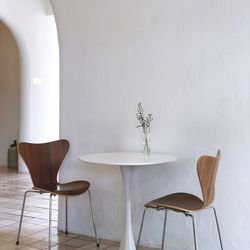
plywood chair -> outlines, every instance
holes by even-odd
[[[145,215],[147,208],[151,208],[159,211],[163,210],[165,213],[163,231],[161,249],[164,250],[164,244],[166,227],[167,217],[167,212],[170,211],[179,212],[192,219],[193,231],[194,242],[195,250],[198,250],[197,242],[195,225],[194,214],[203,210],[204,209],[211,208],[213,211],[217,227],[220,242],[220,246],[222,250],[223,250],[222,240],[221,237],[218,220],[215,208],[210,206],[214,199],[215,195],[215,181],[219,162],[221,154],[219,149],[216,157],[208,156],[204,155],[199,158],[197,164],[197,171],[198,175],[203,196],[203,200],[193,194],[185,193],[174,193],[154,200],[149,202],[144,205],[145,209],[144,210],[138,239],[137,243],[137,247],[139,246],[144,220]]]
[[[25,192],[23,202],[21,215],[17,239],[16,243],[18,246],[19,241],[24,210],[26,198],[29,192],[33,192],[42,194],[45,193],[50,193],[49,206],[49,241],[48,239],[49,249],[50,249],[51,226],[52,208],[52,196],[60,195],[65,197],[65,202],[66,206],[65,210],[66,218],[65,233],[68,234],[68,213],[67,196],[73,196],[82,194],[88,191],[91,212],[97,246],[99,246],[99,243],[95,224],[95,220],[92,206],[90,189],[90,183],[84,180],[80,180],[66,183],[58,183],[57,178],[58,172],[61,165],[69,149],[69,142],[64,139],[46,143],[37,144],[24,142],[18,144],[18,151],[28,168],[33,184],[32,189]]]

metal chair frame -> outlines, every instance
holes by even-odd
[[[22,207],[21,215],[19,225],[18,233],[16,243],[16,245],[19,245],[19,242],[23,217],[25,206],[27,195],[29,193],[36,193],[43,194],[45,193],[50,194],[49,201],[49,233],[48,248],[51,249],[51,231],[52,211],[52,196],[56,196],[56,194],[51,193],[47,192],[43,192],[35,190],[27,190],[24,194],[23,202]],[[90,190],[88,190],[88,194],[90,207],[92,220],[93,224],[96,241],[97,247],[99,247],[100,246],[96,228],[95,220],[92,203],[91,195]],[[68,207],[67,196],[65,196],[65,234],[68,234]]]
[[[198,250],[197,237],[196,227],[195,222],[195,213],[199,213],[201,211],[196,211],[192,213],[190,212],[176,211],[176,210],[161,208],[156,208],[157,212],[158,211],[165,211],[165,212],[162,237],[161,250],[164,250],[165,241],[166,227],[167,219],[167,215],[168,211],[172,211],[178,213],[182,213],[187,217],[191,217],[192,221],[193,232],[194,244],[194,249],[197,250]],[[210,206],[204,209],[212,209],[213,211],[217,227],[218,234],[220,243],[221,250],[223,250],[223,247],[221,235],[219,224],[216,209],[213,207]],[[147,207],[145,207],[144,210],[138,238],[136,249],[138,249],[141,237],[143,227],[146,211],[148,208],[156,210],[155,209],[155,208]]]

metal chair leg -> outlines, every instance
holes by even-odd
[[[163,229],[162,242],[161,250],[164,250],[165,236],[166,228],[167,216],[167,212],[169,211],[165,210],[164,223]]]
[[[51,227],[52,213],[52,195],[54,194],[50,194],[49,203],[49,234],[48,245],[48,249],[51,249]]]
[[[221,234],[219,226],[218,218],[217,216],[216,209],[214,207],[210,207],[213,209],[216,222],[217,226],[218,233],[220,242],[221,250],[223,250],[223,248]]]
[[[90,190],[88,190],[89,198],[90,207],[91,211],[92,218],[94,230],[96,241],[97,247],[98,247],[100,246],[98,237],[95,223],[95,219],[92,205],[92,202]]]
[[[144,222],[145,214],[147,209],[145,206],[143,213],[142,220],[141,224],[138,238],[136,246],[136,250],[138,247],[140,242],[142,230]]]
[[[65,234],[68,234],[68,199],[67,198],[69,197],[65,196]]]
[[[30,190],[29,190],[25,192],[24,195],[23,201],[21,214],[20,219],[18,233],[16,243],[16,245],[19,245],[19,241],[21,230],[22,223],[24,211],[26,199],[27,198],[27,194],[30,192],[39,193],[41,192]]]
[[[194,216],[189,214],[189,215],[192,219],[193,230],[193,234],[194,240],[195,250],[198,250],[197,241],[196,231],[195,227],[195,223]]]

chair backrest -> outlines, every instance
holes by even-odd
[[[56,187],[57,183],[57,175],[60,167],[68,151],[69,147],[69,142],[64,139],[46,143],[42,143],[38,144],[32,143],[22,142],[18,144],[18,151],[27,166],[30,173],[31,177],[34,187],[43,189],[52,188]]]
[[[213,202],[215,195],[215,181],[219,162],[221,154],[221,150],[218,150],[217,155],[216,157],[208,156],[205,155],[200,157],[197,163],[197,171],[202,191],[204,204],[203,207],[206,207]]]

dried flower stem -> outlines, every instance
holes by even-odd
[[[145,118],[143,107],[141,103],[139,102],[138,104],[136,117],[139,122],[139,126],[138,124],[137,128],[141,127],[143,131],[144,135],[145,144],[143,152],[147,152],[145,153],[150,154],[151,150],[150,152],[149,141],[148,134],[150,131],[150,124],[153,119],[153,115],[149,113]]]

